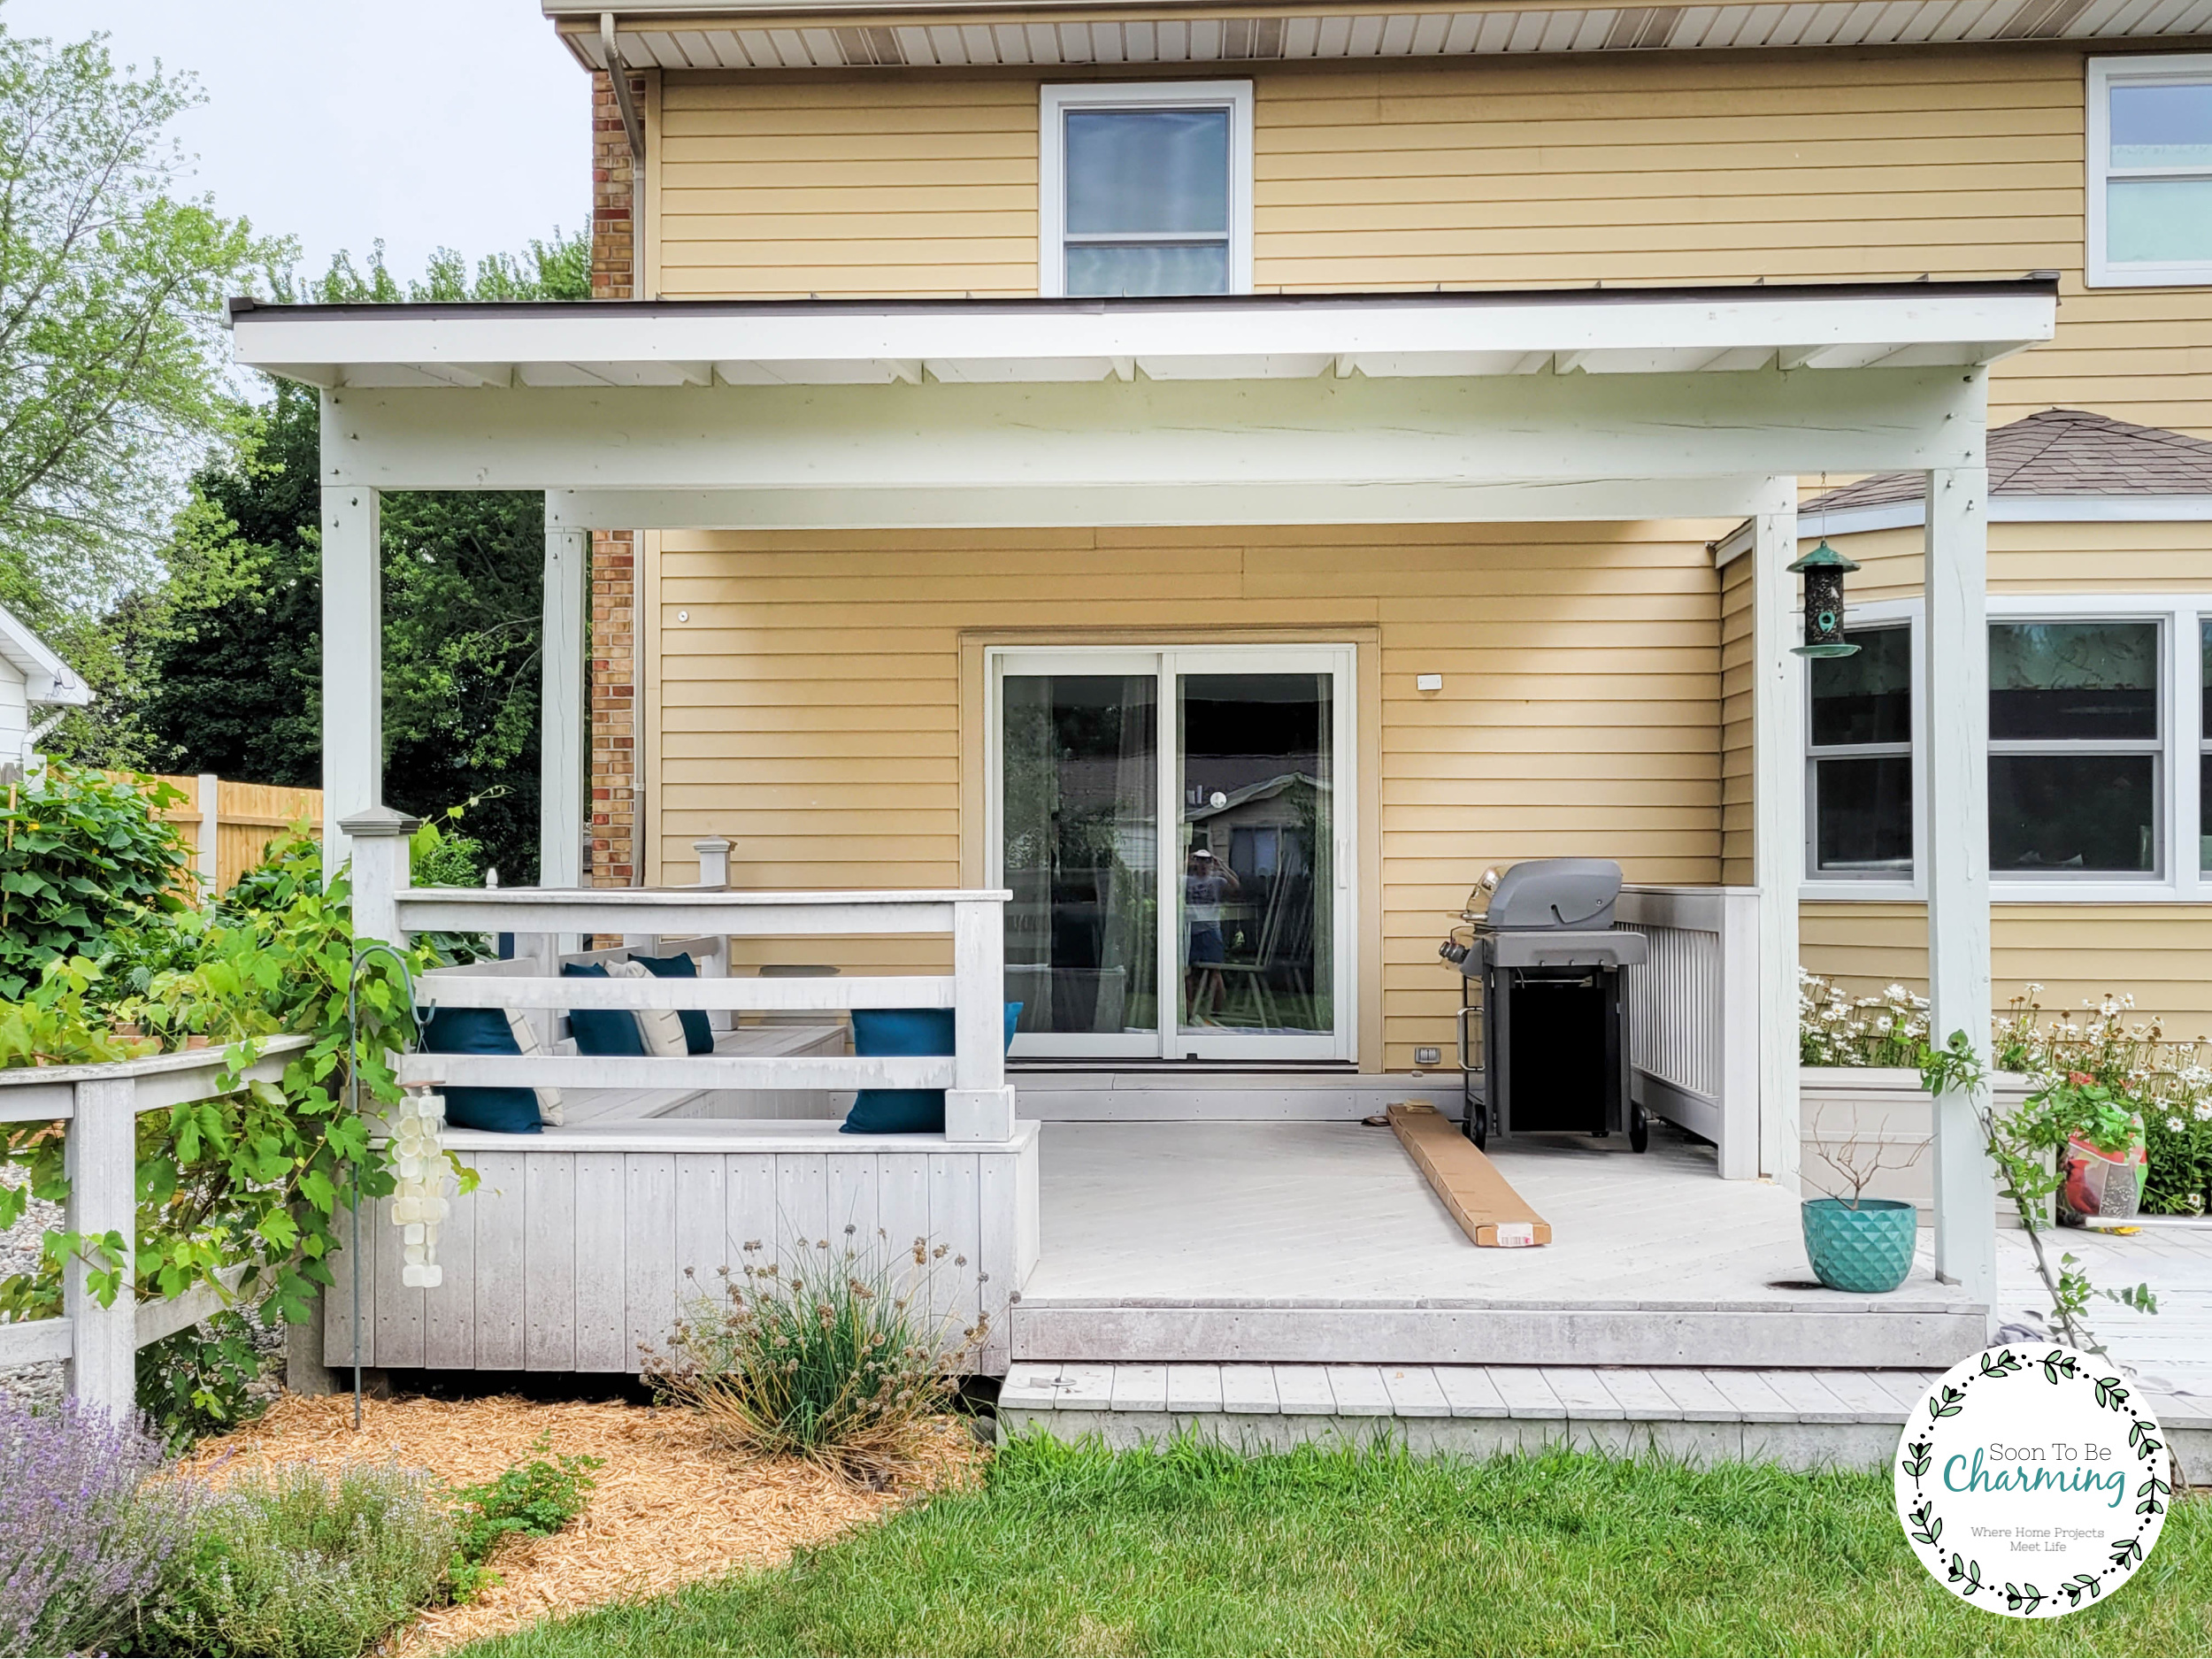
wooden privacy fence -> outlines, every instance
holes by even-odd
[[[320,838],[322,793],[319,789],[243,783],[220,780],[213,774],[158,776],[155,780],[182,789],[187,800],[164,810],[162,817],[179,826],[192,853],[192,867],[203,890],[220,894],[261,861],[268,844],[294,825],[304,822],[310,833]]]
[[[125,1240],[121,1292],[111,1307],[103,1307],[89,1287],[90,1265],[73,1258],[64,1272],[64,1311],[59,1317],[0,1324],[0,1369],[57,1359],[67,1362],[69,1392],[84,1402],[119,1414],[134,1409],[136,1350],[211,1316],[223,1304],[217,1293],[204,1285],[166,1301],[139,1302],[134,1297],[136,1115],[216,1096],[226,1063],[222,1050],[206,1049],[107,1064],[0,1070],[0,1122],[58,1122],[65,1139],[65,1167],[70,1184],[64,1229],[96,1238],[113,1231]],[[261,1058],[245,1071],[244,1078],[277,1080],[289,1055],[309,1044],[306,1037],[278,1037],[264,1041]]]

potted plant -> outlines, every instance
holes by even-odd
[[[2072,1071],[2053,1079],[2028,1101],[2029,1107],[2047,1116],[2053,1132],[2049,1138],[2062,1146],[2064,1176],[2058,1200],[2064,1210],[2076,1217],[2126,1217],[2137,1214],[2147,1175],[2147,1143],[2144,1117],[2128,1102],[2087,1071]]]
[[[1820,1141],[1820,1157],[1843,1179],[1824,1196],[1804,1200],[1801,1205],[1803,1237],[1809,1263],[1818,1281],[1832,1289],[1862,1294],[1879,1294],[1896,1289],[1911,1270],[1918,1223],[1917,1205],[1909,1201],[1868,1197],[1865,1191],[1884,1171],[1901,1171],[1916,1165],[1927,1149],[1926,1141],[1914,1141],[1909,1155],[1895,1159],[1885,1118],[1871,1144],[1855,1135],[1837,1143]]]

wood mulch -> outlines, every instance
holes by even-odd
[[[795,1550],[878,1519],[922,1494],[973,1479],[983,1457],[964,1425],[948,1422],[929,1477],[891,1492],[860,1491],[833,1475],[797,1460],[746,1460],[708,1445],[699,1419],[683,1409],[608,1403],[538,1403],[511,1396],[458,1401],[416,1398],[365,1401],[363,1429],[353,1429],[351,1396],[309,1397],[283,1394],[264,1417],[234,1434],[200,1443],[188,1467],[216,1477],[242,1459],[340,1466],[366,1463],[425,1470],[456,1486],[486,1483],[512,1464],[545,1455],[532,1448],[544,1436],[553,1455],[588,1454],[606,1459],[583,1514],[549,1540],[509,1539],[489,1563],[503,1580],[470,1605],[433,1609],[394,1637],[386,1652],[419,1655],[602,1603],[667,1590],[733,1569],[780,1565]]]

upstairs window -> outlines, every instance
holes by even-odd
[[[2093,286],[2212,284],[2212,56],[2201,54],[2091,59],[2087,84],[2087,219],[2086,280]]]
[[[1249,82],[1170,83],[1044,88],[1041,104],[1040,292],[1072,296],[1176,296],[1246,292],[1250,288],[1250,166],[1251,90]]]

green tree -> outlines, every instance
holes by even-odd
[[[69,647],[69,635],[155,573],[163,526],[199,446],[234,434],[241,414],[223,386],[222,303],[287,254],[284,244],[256,239],[245,220],[219,218],[206,201],[179,195],[186,161],[164,129],[199,97],[188,79],[117,70],[100,36],[62,45],[0,30],[0,599]]]
[[[147,763],[266,782],[311,786],[320,780],[319,403],[313,389],[277,382],[269,402],[248,411],[242,433],[200,472],[170,548],[166,619],[155,631],[145,690],[134,720],[115,725],[135,734]],[[536,868],[539,679],[543,523],[541,494],[393,492],[383,498],[387,800],[423,816],[476,797],[466,823],[510,883],[533,878]],[[492,256],[470,269],[458,253],[441,250],[425,279],[402,287],[376,246],[363,270],[342,253],[321,279],[279,289],[321,303],[588,297],[588,234],[556,234],[516,256]]]

